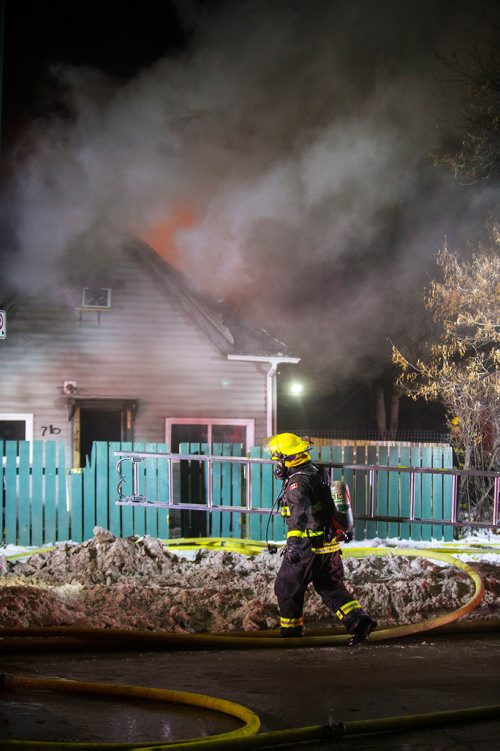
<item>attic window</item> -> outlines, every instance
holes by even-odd
[[[82,308],[93,309],[111,309],[111,288],[103,288],[83,287],[82,304]]]

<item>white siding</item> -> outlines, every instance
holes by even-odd
[[[175,300],[154,284],[127,256],[120,258],[116,273],[111,272],[112,310],[98,314],[94,311],[79,312],[75,308],[32,303],[20,297],[9,317],[7,338],[0,342],[0,412],[34,413],[34,439],[41,438],[44,425],[62,430],[59,436],[69,442],[70,434],[67,399],[62,392],[63,381],[76,381],[80,397],[132,398],[140,400],[135,426],[135,439],[139,441],[163,441],[165,417],[213,417],[255,419],[257,442],[265,435],[265,365],[230,361],[216,349]],[[81,288],[75,291],[75,306],[81,302]]]

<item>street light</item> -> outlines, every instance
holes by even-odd
[[[304,387],[302,383],[298,381],[292,381],[289,385],[288,391],[291,396],[295,396],[297,397],[302,395],[304,390]]]

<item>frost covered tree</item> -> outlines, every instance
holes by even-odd
[[[445,247],[438,253],[437,261],[442,273],[442,280],[433,280],[426,293],[425,306],[435,320],[437,336],[435,342],[425,345],[422,356],[412,362],[397,348],[393,346],[393,361],[399,369],[398,384],[405,394],[416,400],[440,401],[445,407],[453,445],[462,469],[498,470],[500,453],[500,228],[496,226],[488,243],[478,246],[469,260],[460,260],[459,256]],[[460,483],[459,501],[462,511],[478,520],[490,514],[493,481],[470,478]]]
[[[454,141],[447,143],[436,157],[436,163],[450,166],[460,181],[471,183],[491,181],[500,178],[500,48],[498,44],[498,26],[493,21],[481,33],[472,35],[464,45],[445,59],[440,58],[442,68],[441,85],[444,99],[449,104],[449,117],[453,122],[456,132]]]

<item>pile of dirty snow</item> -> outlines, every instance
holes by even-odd
[[[279,620],[273,585],[282,558],[265,550],[254,557],[233,552],[199,550],[189,559],[166,550],[160,540],[150,537],[117,538],[108,531],[95,527],[93,538],[81,544],[63,543],[53,549],[13,562],[0,555],[0,625],[4,627],[66,625],[70,626],[163,630],[174,632],[220,632],[277,628]],[[344,558],[347,586],[381,626],[416,622],[456,609],[473,595],[474,584],[466,572],[428,558],[399,556]],[[484,579],[486,592],[483,601],[468,618],[495,618],[500,616],[500,566],[493,562],[468,562]],[[325,627],[338,624],[310,586],[306,596],[305,618],[308,626]]]

